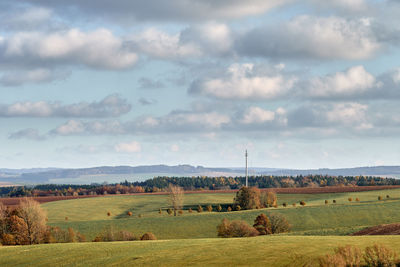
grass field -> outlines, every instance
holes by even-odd
[[[277,266],[300,266],[307,262],[316,264],[315,259],[328,253],[333,253],[333,249],[340,245],[351,244],[362,248],[378,243],[383,244],[395,250],[400,251],[400,236],[373,236],[354,237],[332,236],[321,237],[315,236],[311,237],[287,236],[261,236],[256,238],[226,239],[219,238],[151,241],[117,242],[105,243],[85,243],[51,244],[14,247],[0,247],[0,266],[32,266],[33,261],[35,266],[52,266],[56,265],[69,266],[179,266]]]
[[[114,228],[128,230],[140,235],[147,231],[153,232],[159,239],[200,238],[216,237],[216,227],[223,218],[245,220],[252,224],[257,214],[275,212],[284,214],[292,225],[291,235],[344,235],[362,229],[363,227],[386,223],[400,222],[400,189],[351,193],[321,194],[278,194],[280,208],[273,208],[257,210],[234,212],[206,212],[200,213],[194,212],[190,214],[186,212],[181,216],[170,216],[164,211],[162,215],[158,214],[158,208],[168,208],[167,196],[163,195],[115,196],[59,201],[42,204],[47,209],[50,225],[59,226],[63,228],[71,227],[83,233],[91,240],[108,225],[112,225]],[[222,204],[231,203],[235,194],[227,193],[220,193],[216,194],[185,194],[185,205],[194,207],[199,204],[204,206],[208,204]],[[290,204],[302,200],[306,201],[306,207],[292,207]],[[284,202],[288,203],[290,207],[284,208],[280,205]],[[133,217],[126,216],[127,211],[133,211]],[[384,197],[384,201],[377,201],[378,196]],[[324,200],[328,200],[330,204],[325,206]],[[333,199],[337,200],[337,204],[331,204]],[[353,202],[348,201],[349,197],[353,197]],[[386,195],[390,195],[390,199],[385,199]],[[111,212],[111,216],[107,216],[107,211]],[[354,201],[358,197],[360,202]],[[64,218],[68,216],[68,222]],[[137,216],[141,214],[141,219]]]

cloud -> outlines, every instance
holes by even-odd
[[[305,15],[295,17],[289,21],[283,22],[277,28],[277,25],[269,25],[256,28],[247,32],[237,39],[236,46],[238,53],[248,56],[272,58],[318,59],[320,60],[341,59],[351,60],[366,59],[370,58],[375,55],[382,45],[377,38],[371,24],[371,20],[366,18],[356,19],[347,19],[333,16],[329,17],[317,17]]]
[[[330,9],[335,8],[339,10],[339,11],[343,11],[348,13],[352,13],[357,12],[355,13],[363,12],[365,13],[369,8],[369,3],[368,3],[364,0],[337,0],[333,1],[315,0],[310,0],[309,2],[318,7]]]
[[[131,109],[131,105],[124,99],[117,95],[110,95],[98,102],[82,102],[74,104],[64,105],[59,102],[48,102],[44,101],[32,102],[29,101],[25,102],[18,102],[10,105],[0,104],[0,117],[91,117],[95,118],[108,117],[116,117],[128,113]]]
[[[141,152],[141,147],[140,143],[136,142],[137,141],[131,141],[133,142],[125,143],[120,143],[114,146],[115,151],[121,153],[136,153]]]
[[[257,68],[252,64],[233,64],[228,68],[223,77],[211,78],[204,78],[193,82],[189,90],[190,93],[202,95],[222,99],[260,100],[263,99],[275,99],[284,95],[292,88],[296,80],[295,78],[291,77],[287,78],[278,73],[273,75],[257,73]]]
[[[38,130],[36,129],[30,128],[26,128],[28,129],[23,129],[16,132],[10,134],[8,138],[17,140],[20,139],[28,139],[37,141],[41,141],[46,139],[46,136],[40,134]]]
[[[112,32],[106,29],[100,29],[90,32],[83,32],[78,29],[68,29],[70,30],[47,33],[39,32],[18,32],[6,37],[2,37],[0,44],[0,66],[7,67],[6,66],[27,68],[48,66],[82,65],[97,69],[124,69],[132,67],[136,62],[138,58],[137,54],[128,49],[124,42],[121,38],[114,36]]]
[[[139,86],[139,88],[144,89],[157,89],[165,87],[164,83],[162,81],[158,80],[153,80],[149,78],[143,77],[142,77],[138,80]]]
[[[141,105],[145,106],[149,105],[153,105],[157,103],[158,102],[154,99],[149,99],[141,97],[138,101]]]
[[[120,122],[115,120],[109,121],[95,121],[85,122],[78,120],[70,120],[65,123],[60,125],[54,129],[49,132],[49,134],[54,135],[64,136],[75,135],[111,135],[122,134],[124,133],[123,126]]]
[[[249,16],[262,14],[275,7],[291,2],[287,0],[271,0],[267,1],[261,0],[246,0],[248,1],[234,0],[217,1],[207,0],[174,0],[166,1],[150,0],[146,1],[132,0],[116,0],[111,2],[107,0],[99,0],[95,1],[85,0],[71,0],[67,1],[63,0],[56,1],[48,0],[25,0],[25,2],[36,4],[56,9],[62,15],[66,14],[77,18],[79,10],[82,14],[78,15],[86,17],[91,15],[97,18],[107,18],[117,22],[130,23],[138,21],[171,21],[175,22],[192,21],[224,20],[241,18]]]
[[[349,68],[346,72],[338,72],[333,75],[329,75],[324,77],[318,77],[311,79],[308,85],[308,95],[312,97],[323,98],[341,97],[358,96],[363,95],[367,93],[369,89],[379,86],[374,76],[370,73],[365,70],[363,66],[357,66]]]
[[[0,77],[0,83],[5,86],[18,86],[22,85],[26,83],[43,83],[65,78],[67,77],[69,73],[64,71],[55,71],[48,69],[42,68],[39,68],[26,71],[17,71],[9,72]]]
[[[31,30],[40,27],[46,27],[46,25],[50,20],[53,14],[52,10],[48,8],[38,7],[31,7],[27,8],[10,8],[5,12],[0,12],[0,17],[2,24],[0,27],[4,28],[7,30]]]

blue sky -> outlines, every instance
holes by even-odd
[[[327,168],[382,165],[399,165],[400,157],[400,64],[400,1],[339,0],[335,1],[257,0],[240,1],[182,0],[161,1],[95,0],[5,0],[0,3],[0,168],[55,167],[83,167],[103,165],[188,164],[210,166],[243,166],[245,148],[249,150],[251,167],[295,168]]]

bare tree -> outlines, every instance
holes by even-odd
[[[6,217],[6,207],[1,201],[0,203],[0,221],[4,220]]]
[[[46,213],[40,206],[38,202],[28,198],[24,198],[20,203],[18,211],[18,216],[23,219],[26,224],[27,230],[27,237],[30,244],[39,243],[43,238],[44,234],[46,230],[46,220],[47,218]]]
[[[168,190],[169,194],[169,201],[172,206],[174,210],[174,216],[176,216],[176,211],[182,209],[184,196],[184,190],[180,187],[175,185],[169,184]]]

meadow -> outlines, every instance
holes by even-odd
[[[142,241],[99,243],[77,243],[49,244],[13,247],[0,247],[0,266],[32,266],[32,261],[38,266],[142,266],[249,266],[250,262],[252,266],[302,266],[307,263],[311,266],[318,266],[317,258],[328,253],[332,253],[334,248],[340,245],[351,244],[363,248],[376,243],[383,244],[395,250],[400,251],[400,236],[363,236],[359,237],[333,236],[279,236],[262,236],[250,238],[233,238],[227,239],[219,238],[172,240]]]
[[[212,238],[217,236],[216,227],[224,217],[230,220],[244,220],[252,224],[256,216],[262,213],[280,213],[285,215],[292,226],[292,231],[287,235],[345,235],[359,230],[365,227],[379,224],[400,222],[400,189],[346,193],[312,194],[278,194],[278,201],[280,207],[256,210],[227,212],[205,212],[205,205],[231,204],[235,195],[231,193],[185,194],[185,209],[190,207],[195,209],[200,203],[204,208],[204,212],[198,213],[194,210],[190,214],[186,209],[183,214],[175,217],[167,214],[165,210],[169,207],[167,195],[122,195],[59,201],[41,204],[47,211],[50,225],[66,228],[71,227],[86,235],[87,239],[91,240],[106,227],[111,226],[115,229],[128,230],[138,235],[148,231],[152,232],[160,239],[179,239]],[[298,204],[300,200],[306,201],[306,206],[302,207]],[[285,208],[281,205],[285,202],[289,205]],[[384,200],[378,201],[378,196],[382,196]],[[163,209],[162,214],[158,214],[159,208]],[[132,216],[127,215],[128,210],[132,212]],[[297,203],[296,207],[292,207],[291,203]],[[324,200],[328,200],[329,204],[325,205]],[[348,202],[348,198],[353,198],[352,202]],[[111,216],[107,216],[107,212],[111,212]],[[331,203],[336,199],[336,204]],[[391,196],[387,200],[386,195]],[[356,202],[357,197],[360,201]]]

